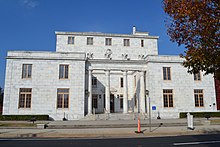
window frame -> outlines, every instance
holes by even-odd
[[[144,40],[142,38],[141,43],[141,47],[144,47]]]
[[[172,77],[171,79],[171,67],[163,67],[163,80],[166,81],[171,81]]]
[[[68,36],[67,44],[75,44],[75,37],[73,36]]]
[[[166,108],[173,108],[174,106],[174,102],[173,89],[163,89],[163,107]]]
[[[97,88],[97,77],[94,77],[93,75],[92,80],[92,88]]]
[[[123,39],[123,42],[124,46],[129,47],[130,45],[130,39]]]
[[[202,80],[201,77],[201,72],[196,73],[192,74],[194,75],[194,81],[201,81]]]
[[[93,45],[94,44],[94,40],[93,37],[87,37],[87,45]]]
[[[69,79],[69,64],[59,64],[59,79]],[[62,70],[61,66],[62,67],[63,65],[63,71],[60,70]],[[68,72],[67,74],[65,73]],[[66,70],[67,68],[67,72]]]
[[[20,88],[19,91],[19,97],[18,106],[19,110],[20,108],[25,109],[30,109],[32,105],[32,88]],[[24,99],[22,102],[22,95],[24,95]],[[29,98],[27,97],[29,94],[30,97]],[[28,98],[29,100],[30,101],[27,100]],[[29,101],[29,105],[28,103]],[[23,106],[22,104],[23,102]]]
[[[32,77],[32,64],[22,64],[22,79],[31,79]],[[29,68],[30,70],[30,76],[29,73]]]
[[[122,77],[119,78],[120,84],[120,88],[123,88],[124,86],[124,78]]]
[[[69,109],[69,105],[70,95],[70,89],[68,88],[57,88],[57,109]],[[66,108],[65,99],[65,95],[67,95],[68,96],[67,101],[67,106]],[[61,105],[60,105],[59,101],[60,103],[59,96],[60,94],[61,96]],[[68,92],[64,92],[64,90],[68,90]]]
[[[195,107],[204,107],[204,94],[203,89],[194,89],[194,99]],[[203,97],[200,97],[201,96]]]
[[[105,45],[108,46],[112,46],[112,38],[105,38]]]

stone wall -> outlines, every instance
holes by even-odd
[[[73,33],[69,33],[57,32],[56,36],[57,38],[56,47],[56,51],[59,52],[81,52],[89,54],[93,54],[92,58],[95,59],[104,59],[106,58],[105,54],[109,48],[111,53],[110,58],[113,60],[121,60],[125,58],[129,60],[135,60],[143,58],[147,56],[148,55],[157,55],[158,53],[157,41],[158,37],[145,36],[125,35],[100,34],[96,33],[80,33],[82,34],[71,32]],[[105,38],[112,38],[112,45],[110,46],[106,46],[105,43]],[[72,36],[75,38],[74,43],[75,44],[68,44],[68,36]],[[92,45],[87,45],[87,37],[93,37],[93,40],[94,44]],[[124,46],[123,41],[123,39],[130,39],[130,46]],[[141,47],[141,40],[144,40],[144,47]],[[127,55],[127,58],[124,56]]]
[[[28,52],[32,55],[26,57],[27,52],[16,52],[16,57],[14,52],[9,52],[7,61],[6,70],[5,89],[3,113],[4,115],[11,114],[9,115],[17,114],[15,115],[24,114],[49,114],[53,119],[60,120],[64,117],[64,111],[67,118],[70,119],[79,119],[84,117],[84,108],[85,80],[85,63],[84,56],[81,57],[81,59],[74,60],[74,58],[70,59],[66,58],[61,55],[57,54],[56,58],[53,59],[49,58],[55,54],[46,52],[45,54],[49,54],[48,56],[44,56],[46,58],[43,58],[34,53]],[[32,88],[32,93],[31,108],[18,108],[19,96],[19,88]],[[63,109],[57,109],[57,88],[69,88],[69,108]],[[59,79],[59,64],[69,64],[69,79]],[[32,64],[32,74],[31,78],[27,79],[22,79],[22,64]],[[44,53],[41,53],[42,57]],[[66,56],[72,56],[70,54]]]
[[[147,74],[146,86],[149,91],[149,95],[151,99],[151,106],[156,106],[156,110],[152,111],[154,119],[156,118],[159,111],[161,118],[178,118],[179,112],[199,112],[216,111],[216,105],[212,105],[216,102],[215,91],[213,75],[206,75],[201,77],[201,81],[194,81],[194,76],[188,73],[187,74],[187,69],[182,66],[182,63],[180,58],[176,56],[168,56],[170,57],[164,56],[159,56],[158,58],[154,57],[151,61],[149,57],[149,60]],[[167,108],[163,106],[163,89],[173,89],[173,100],[174,106]],[[203,89],[204,103],[204,107],[195,107],[194,94],[194,89]],[[163,80],[163,67],[171,67],[171,80]]]

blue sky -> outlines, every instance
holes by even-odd
[[[169,37],[166,33],[166,29],[164,21],[167,16],[163,11],[162,4],[162,0],[0,0],[0,79],[0,86],[3,88],[5,76],[6,57],[7,51],[12,50],[46,51],[55,51],[55,31],[91,32],[115,33],[130,34],[132,30],[132,26],[136,26],[138,31],[147,31],[154,36],[159,36],[159,55],[178,55],[184,51],[184,47],[179,47],[174,43],[169,40]]]

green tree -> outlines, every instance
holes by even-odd
[[[177,42],[179,46],[184,45],[187,50],[180,56],[185,58],[185,62],[183,64],[188,70],[189,73],[196,73],[203,70],[206,74],[213,73],[217,76],[215,77],[220,80],[220,19],[220,0],[163,0],[163,7],[166,14],[168,14],[168,18],[166,20],[167,32],[173,42]]]

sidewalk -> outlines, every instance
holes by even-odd
[[[137,120],[89,120],[91,121],[85,120],[73,120],[71,121],[54,121],[49,123],[48,126],[49,129],[76,129],[95,128],[136,128],[137,126]],[[152,119],[151,122],[151,126],[157,127],[160,126],[166,127],[171,126],[186,126],[187,124],[187,123],[186,119]],[[145,120],[141,120],[141,126],[144,127],[148,127],[149,125],[149,120],[147,119]],[[194,125],[198,125],[196,126],[202,125],[201,120],[194,120]]]
[[[71,138],[79,138],[81,137],[86,138],[121,137],[143,137],[150,136],[148,137],[159,136],[169,136],[188,135],[203,134],[207,134],[220,133],[220,125],[211,125],[202,123],[206,119],[195,119],[194,122],[195,130],[191,130],[187,129],[186,119],[165,119],[161,120],[152,120],[151,130],[150,132],[149,121],[147,120],[141,120],[141,130],[144,133],[136,134],[137,128],[137,120],[133,120],[125,121],[121,120],[113,121],[63,121],[41,122],[35,122],[38,123],[48,123],[48,128],[45,129],[29,128],[24,129],[20,128],[8,128],[0,127],[0,138]]]

